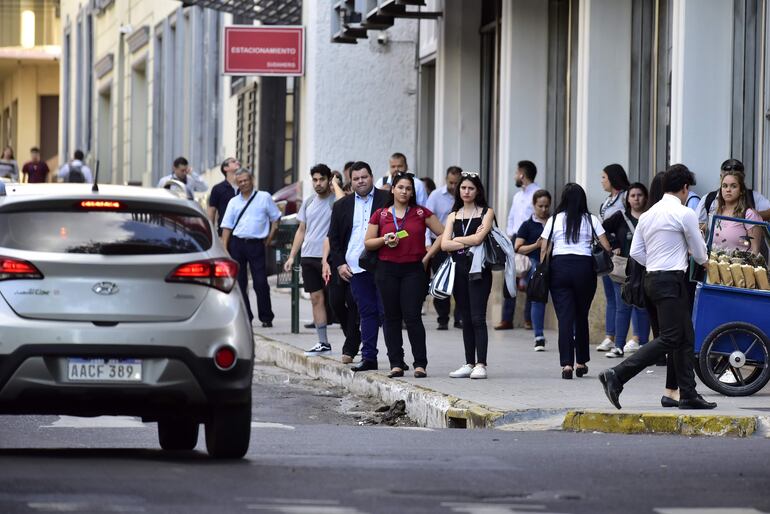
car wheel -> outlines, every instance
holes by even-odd
[[[243,458],[249,447],[251,427],[251,401],[246,404],[234,406],[219,406],[214,408],[210,420],[205,423],[205,430],[206,446],[209,454],[212,458],[233,459]]]
[[[171,418],[158,421],[158,430],[159,442],[162,449],[169,451],[182,451],[191,450],[195,448],[197,444],[199,431],[199,423],[185,418]]]

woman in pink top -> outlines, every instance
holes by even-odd
[[[716,214],[736,218],[744,218],[748,220],[761,222],[763,220],[756,211],[748,207],[746,198],[748,193],[745,183],[743,172],[736,170],[722,171],[719,193],[717,197],[717,205]],[[763,235],[762,226],[718,219],[715,221],[712,248],[727,250],[748,250],[758,255]],[[709,219],[709,230],[711,223]]]

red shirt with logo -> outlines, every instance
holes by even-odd
[[[370,219],[370,224],[379,226],[378,235],[383,236],[387,233],[405,230],[409,236],[400,239],[398,244],[395,248],[391,248],[386,245],[379,250],[378,256],[380,260],[396,263],[409,263],[420,262],[426,254],[425,242],[426,220],[434,214],[428,209],[422,206],[410,206],[404,218],[396,218],[395,223],[393,217],[393,206],[376,210]]]

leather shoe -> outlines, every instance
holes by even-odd
[[[578,378],[582,377],[588,373],[588,367],[585,365],[581,366],[577,366],[575,369],[575,373]]]
[[[599,379],[603,387],[605,393],[610,402],[618,409],[622,409],[619,401],[619,396],[623,389],[623,385],[616,375],[613,369],[608,369],[603,371],[599,375]]]
[[[694,398],[688,399],[680,398],[679,405],[679,409],[698,409],[700,410],[713,409],[717,407],[717,404],[714,402],[709,402],[704,399],[701,395],[698,395]]]
[[[272,328],[273,326],[272,322],[270,321],[266,321],[268,322],[262,322],[262,327],[265,328]]]
[[[494,330],[512,330],[513,328],[512,322],[504,320],[501,320],[494,328]]]
[[[454,323],[454,328],[458,329],[462,329],[463,327],[462,321],[460,320],[456,320]]]
[[[403,377],[405,372],[401,369],[393,369],[388,373],[387,377],[390,378]]]
[[[448,323],[439,323],[437,329],[437,330],[444,331],[448,330]]]
[[[359,365],[351,367],[351,371],[356,372],[364,371],[377,370],[378,368],[378,364],[376,361],[362,360]]]
[[[661,397],[661,406],[665,408],[670,408],[679,407],[679,401],[673,399],[665,395]]]

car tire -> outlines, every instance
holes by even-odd
[[[193,450],[197,444],[199,432],[199,423],[190,419],[182,418],[170,418],[158,420],[158,435],[161,448],[168,451],[186,451]]]
[[[219,406],[214,408],[211,417],[205,424],[205,435],[207,451],[212,458],[223,459],[240,459],[247,453],[249,447],[251,427],[251,401],[246,404],[233,406]]]

